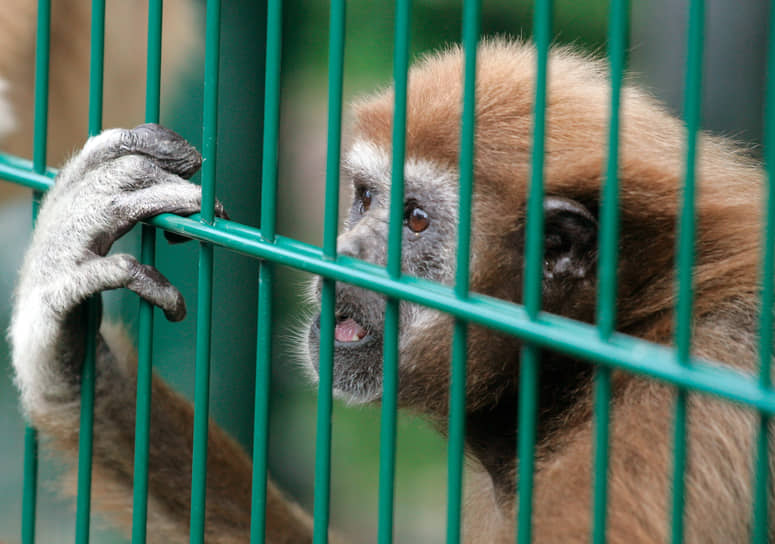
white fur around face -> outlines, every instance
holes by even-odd
[[[443,200],[456,208],[458,197],[457,189],[458,185],[458,172],[454,169],[442,166],[431,160],[412,157],[406,160],[404,170],[405,186],[410,189],[412,185],[419,183],[422,187],[433,191],[436,199]],[[364,140],[356,140],[345,156],[344,165],[345,169],[350,175],[359,177],[389,186],[391,179],[391,157],[388,150],[370,141]]]
[[[12,132],[16,127],[16,122],[12,106],[8,97],[8,91],[9,85],[4,79],[0,78],[0,140]]]

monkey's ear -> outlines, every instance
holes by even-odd
[[[544,275],[546,279],[573,278],[580,279],[586,277],[594,272],[597,255],[596,247],[597,241],[597,221],[590,211],[582,204],[572,199],[549,196],[544,199],[544,218],[545,222],[544,237]]]

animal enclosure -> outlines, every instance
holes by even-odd
[[[609,143],[600,217],[599,285],[595,326],[541,312],[541,275],[543,260],[543,166],[548,54],[551,40],[552,1],[536,0],[534,27],[537,64],[523,306],[469,292],[469,270],[474,152],[476,51],[479,40],[479,1],[466,0],[464,8],[465,95],[461,122],[460,177],[457,276],[452,288],[401,273],[401,241],[409,38],[410,0],[397,0],[394,52],[395,111],[389,249],[385,268],[337,254],[336,240],[339,221],[339,179],[345,34],[345,0],[330,1],[329,88],[325,219],[322,248],[276,234],[280,95],[282,0],[269,0],[266,16],[265,75],[260,228],[215,217],[220,25],[220,0],[207,0],[206,16],[201,214],[186,218],[165,213],[142,227],[142,262],[154,263],[156,228],[198,240],[199,252],[194,453],[191,498],[191,543],[204,542],[204,523],[213,291],[213,250],[218,246],[260,261],[253,455],[252,542],[264,542],[273,313],[272,298],[277,266],[287,266],[324,277],[323,289],[314,504],[315,543],[328,541],[330,491],[334,282],[346,282],[387,296],[381,423],[378,526],[379,543],[393,542],[394,486],[398,376],[398,303],[405,300],[455,316],[450,397],[447,516],[447,543],[460,543],[463,493],[467,324],[475,323],[524,340],[520,371],[518,543],[531,543],[531,504],[540,350],[555,350],[594,364],[594,469],[592,542],[605,543],[607,491],[608,429],[612,370],[621,369],[675,385],[672,542],[682,542],[686,451],[687,392],[710,393],[759,411],[752,527],[755,542],[768,542],[768,425],[775,408],[775,395],[770,382],[772,311],[762,311],[760,342],[761,364],[758,379],[691,357],[692,275],[694,248],[695,161],[702,87],[703,1],[691,0],[685,103],[686,158],[677,254],[675,350],[616,333],[618,217],[618,146],[620,97],[627,47],[627,1],[611,1],[608,55],[611,82]],[[36,202],[50,188],[55,172],[46,165],[50,0],[39,0],[35,89],[35,141],[32,161],[0,154],[0,178],[33,190]],[[132,543],[146,542],[147,473],[153,307],[142,301],[139,319],[139,350]],[[75,542],[88,543],[90,522],[91,428],[94,388],[94,343],[84,364]],[[89,134],[101,131],[105,1],[93,0]],[[151,1],[149,17],[146,122],[159,122],[162,0]],[[37,439],[35,429],[28,428],[25,442],[22,542],[35,543],[37,472]],[[775,252],[775,192],[768,182],[760,307],[772,308]],[[768,83],[766,127],[775,127]],[[772,145],[765,144],[765,165],[773,164]]]

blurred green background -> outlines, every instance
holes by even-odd
[[[328,3],[311,0],[284,1],[283,81],[278,216],[278,233],[315,244],[321,243],[326,133]],[[257,226],[260,184],[263,65],[264,3],[241,0],[223,2],[223,18],[217,192],[234,220]],[[283,267],[278,271],[271,421],[271,473],[281,487],[310,510],[312,505],[316,404],[315,392],[300,372],[301,361],[293,348],[295,335],[311,310],[300,294],[308,276]],[[706,52],[705,125],[756,143],[761,137],[761,100],[768,3],[748,0],[729,7],[719,0],[709,2]],[[255,349],[257,262],[216,249],[211,390],[211,415],[249,450],[251,446]],[[376,540],[379,431],[378,407],[350,407],[336,403],[333,417],[332,524],[356,543]],[[395,521],[397,542],[443,542],[446,505],[446,443],[425,422],[409,413],[399,419]],[[680,113],[687,2],[660,0],[634,6],[630,57],[637,79]],[[185,295],[191,312],[182,324],[168,324],[157,311],[154,362],[158,372],[189,397],[193,397],[194,328],[196,321],[196,245],[167,246],[159,235],[158,266]],[[389,83],[392,70],[394,4],[357,0],[348,3],[345,78],[345,100]],[[0,437],[0,533],[0,540],[19,541],[23,426],[10,380],[7,346],[0,344]],[[604,55],[608,2],[563,0],[555,3],[555,40]],[[30,227],[28,202],[13,201],[0,207],[0,327],[7,328],[10,293]],[[424,0],[413,3],[412,57],[460,40],[461,2]],[[198,53],[175,93],[168,93],[162,108],[163,122],[201,146],[202,60]],[[40,542],[69,542],[74,534],[72,503],[57,498],[51,479],[59,469],[55,460],[42,461],[38,527]],[[482,7],[482,33],[530,38],[532,1],[487,0]],[[123,318],[132,327],[137,315],[137,297],[120,291],[106,296],[107,315]],[[94,542],[125,542],[115,531],[94,529]],[[120,242],[122,251],[137,249],[137,232]],[[190,31],[204,37],[204,22]]]

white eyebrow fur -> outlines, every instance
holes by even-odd
[[[352,177],[360,177],[385,182],[389,181],[391,170],[390,158],[387,151],[371,142],[361,140],[357,140],[347,153],[344,162],[344,167]]]
[[[391,158],[387,150],[370,141],[362,140],[356,140],[346,155],[344,161],[344,168],[351,176],[371,180],[389,186],[391,178]],[[405,185],[407,189],[411,189],[414,181],[420,181],[424,187],[437,191],[437,198],[456,205],[457,199],[458,172],[454,169],[441,166],[430,160],[412,157],[406,160],[404,169]]]

